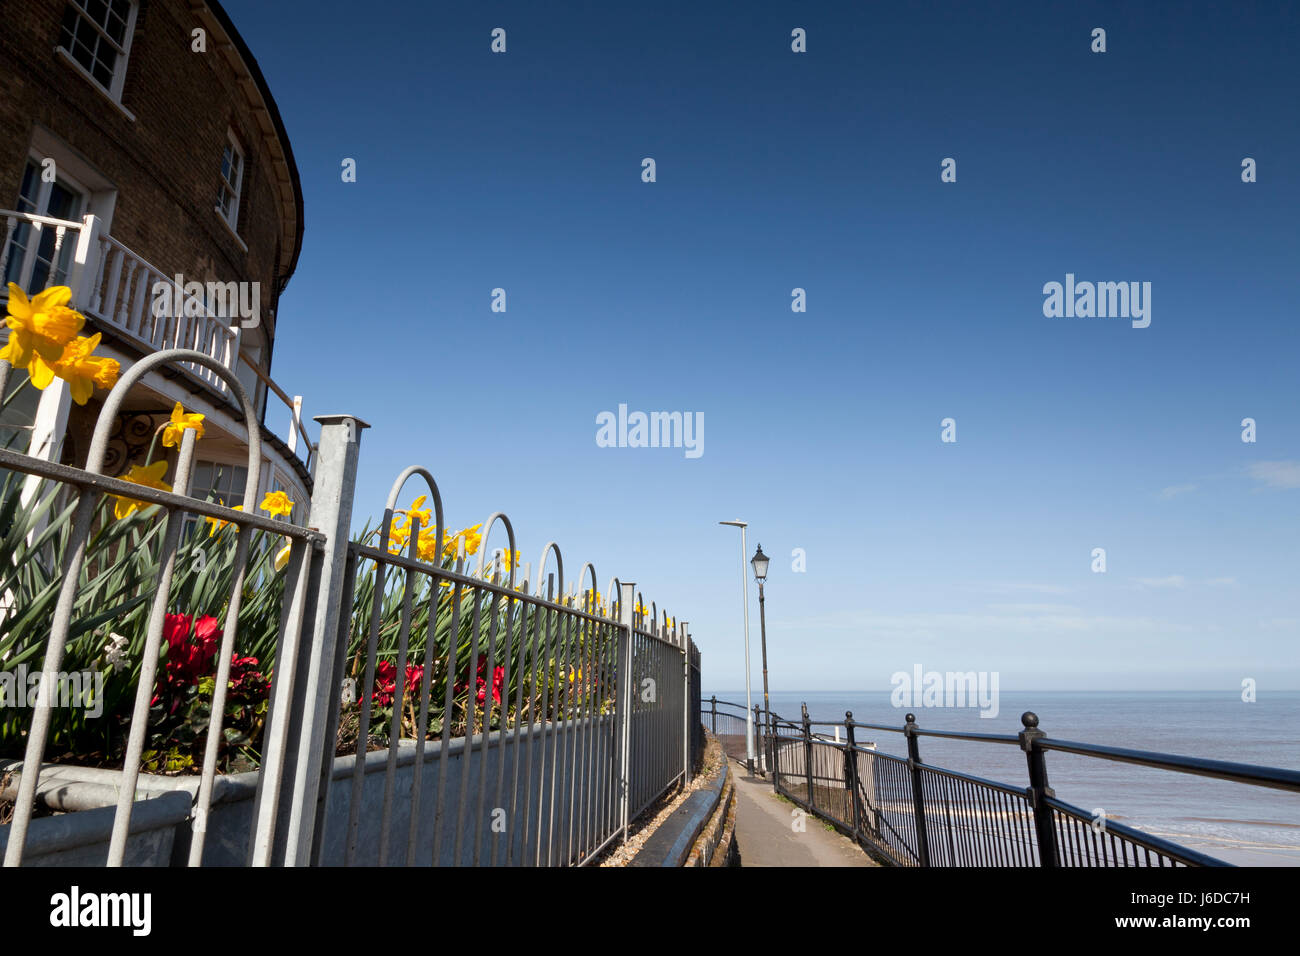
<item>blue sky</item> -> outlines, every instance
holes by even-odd
[[[712,687],[744,684],[738,533],[715,522],[740,516],[773,560],[768,589],[770,664],[774,689],[888,690],[895,670],[997,670],[1006,689],[1213,689],[1299,687],[1300,416],[1295,373],[1300,139],[1297,8],[1280,5],[952,4],[731,4],[388,4],[369,16],[353,3],[224,2],[277,95],[303,179],[306,227],[301,264],[281,303],[273,376],[314,414],[349,411],[372,423],[362,442],[361,498],[378,514],[393,476],[411,462],[434,471],[453,527],[506,511],[528,562],[554,537],[572,574],[590,559],[603,586],[616,573],[692,626]],[[703,413],[704,455],[692,460],[679,448],[597,448],[596,415],[619,407]],[[1110,318],[1045,318],[1043,285],[1081,280],[1151,282],[1151,326]],[[751,584],[754,674],[758,673],[757,599]],[[1092,28],[1107,29],[1107,53],[1090,52]],[[808,53],[790,52],[792,28],[806,29]],[[507,30],[507,53],[489,51],[494,27]],[[1241,182],[1242,158],[1257,160],[1258,182]],[[941,443],[941,419],[956,419],[957,442]],[[944,157],[957,160],[957,182],[939,181]],[[656,159],[657,182],[641,182],[642,158]],[[1257,442],[1240,441],[1244,417],[1257,420]],[[806,289],[807,313],[791,312],[793,288]],[[357,183],[342,183],[341,162],[356,159]],[[1107,573],[1090,570],[1096,547],[1106,548]],[[496,287],[506,289],[507,312],[489,310]],[[791,571],[792,549],[805,549],[807,572]]]

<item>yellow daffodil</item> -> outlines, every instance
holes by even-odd
[[[208,516],[204,519],[210,524],[209,537],[213,537],[218,531],[227,526],[230,522],[223,519],[216,518]],[[236,511],[242,511],[242,505],[238,505],[230,509]],[[217,504],[224,504],[224,502],[219,500]]]
[[[282,515],[287,517],[291,514],[294,503],[284,491],[272,491],[266,493],[262,502],[259,507],[274,517]]]
[[[170,421],[164,428],[162,439],[164,447],[176,447],[180,445],[183,433],[187,428],[196,431],[195,440],[202,439],[204,435],[203,414],[197,413],[186,413],[181,403],[177,402],[173,410]]]
[[[284,546],[277,554],[274,560],[274,567],[277,572],[283,570],[289,560],[292,547],[292,543],[290,539],[286,537]]]
[[[443,556],[451,558],[457,557],[458,551],[458,541],[461,537],[465,537],[465,551],[467,555],[473,555],[478,551],[483,538],[478,529],[482,528],[482,523],[453,533],[444,533]]]
[[[502,549],[498,552],[500,560],[500,567],[503,572],[508,572],[519,562],[520,552],[514,551],[512,557],[512,552],[507,549]]]
[[[85,405],[94,392],[95,387],[111,388],[116,382],[121,367],[116,360],[93,355],[94,350],[100,342],[101,335],[97,333],[90,337],[77,337],[65,346],[59,360],[51,364],[46,362],[38,351],[32,353],[28,367],[30,381],[35,388],[42,390],[48,386],[56,375],[69,383],[71,396],[78,405]]]
[[[14,368],[27,369],[33,357],[38,355],[47,365],[53,365],[61,359],[65,348],[80,331],[85,321],[85,317],[66,306],[71,298],[71,289],[65,285],[52,287],[30,299],[15,283],[9,283],[8,314],[4,322],[11,331],[7,345],[0,352],[0,359],[8,360]]]
[[[166,460],[161,460],[145,466],[132,466],[127,474],[120,476],[123,480],[140,485],[170,492],[172,487],[161,480],[168,467]],[[136,510],[150,507],[149,503],[139,500],[117,495],[113,495],[117,502],[114,511],[115,518],[121,520]]]
[[[430,525],[432,518],[432,509],[423,507],[427,496],[420,494],[411,504],[404,514],[408,515],[412,519],[418,518],[422,528],[426,528]]]
[[[436,528],[423,528],[418,535],[417,546],[417,553],[420,560],[432,563],[438,559],[440,551],[436,537]]]
[[[442,552],[443,556],[449,558],[454,558],[458,555],[457,542],[461,533],[445,533]]]
[[[396,524],[390,528],[388,551],[392,554],[402,554],[406,549],[409,540],[410,532],[410,527],[399,524]]]

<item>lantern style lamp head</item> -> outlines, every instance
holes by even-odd
[[[754,570],[755,579],[760,583],[764,581],[768,573],[769,559],[762,551],[760,543],[755,554],[751,560],[751,564]]]

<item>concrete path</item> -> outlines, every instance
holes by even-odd
[[[820,820],[810,815],[803,816],[803,832],[794,829],[795,805],[774,795],[770,779],[748,775],[743,763],[732,760],[730,765],[737,791],[736,837],[741,866],[776,867],[864,867],[877,865],[850,840],[831,830]]]

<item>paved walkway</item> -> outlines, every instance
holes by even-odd
[[[769,778],[748,775],[743,763],[731,760],[730,765],[737,791],[736,838],[742,866],[753,867],[864,867],[877,865],[850,840],[831,830],[820,820],[808,814],[804,818],[803,832],[793,829],[795,805],[776,796]]]

